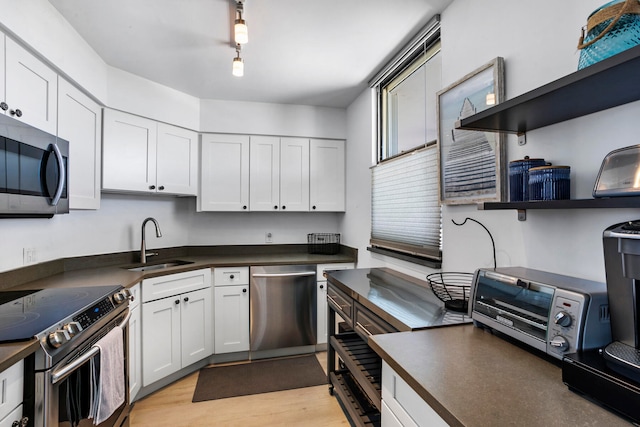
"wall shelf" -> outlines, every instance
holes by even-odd
[[[640,99],[640,84],[638,84],[638,76],[640,72],[640,46],[636,46],[604,60],[519,96],[501,103],[479,113],[456,122],[456,128],[472,130],[509,132],[519,134],[621,105]]]
[[[479,203],[477,206],[479,210],[518,210],[518,219],[522,221],[526,219],[526,211],[532,209],[582,209],[605,208],[640,208],[640,196],[635,196],[631,197],[602,198],[541,201],[509,202],[491,202]]]

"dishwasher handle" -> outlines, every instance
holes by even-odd
[[[300,277],[313,276],[317,275],[315,271],[305,271],[301,272],[279,273],[256,273],[252,274],[252,277],[261,278],[266,278],[289,277]]]

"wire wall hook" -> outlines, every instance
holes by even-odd
[[[468,217],[467,216],[462,223],[457,223],[454,219],[450,220],[457,226],[461,226],[465,225],[468,220],[472,221],[480,225],[488,233],[491,240],[493,251],[494,269],[497,268],[496,257],[496,253],[495,242],[493,237],[490,231],[480,222],[472,218]]]

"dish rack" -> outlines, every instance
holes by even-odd
[[[308,253],[313,254],[324,254],[331,255],[339,253],[340,245],[340,234],[336,233],[311,233],[307,235],[308,249]]]
[[[474,275],[471,273],[449,272],[430,273],[426,278],[433,292],[440,300],[444,302],[446,308],[453,311],[463,312],[467,312],[471,285]]]

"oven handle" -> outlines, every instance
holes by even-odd
[[[51,378],[51,383],[54,385],[67,377],[82,365],[100,352],[100,348],[94,345],[90,350],[85,353],[80,357],[72,362],[57,370],[52,373]],[[131,316],[131,311],[129,311],[119,326],[121,327],[126,324],[129,320]]]

